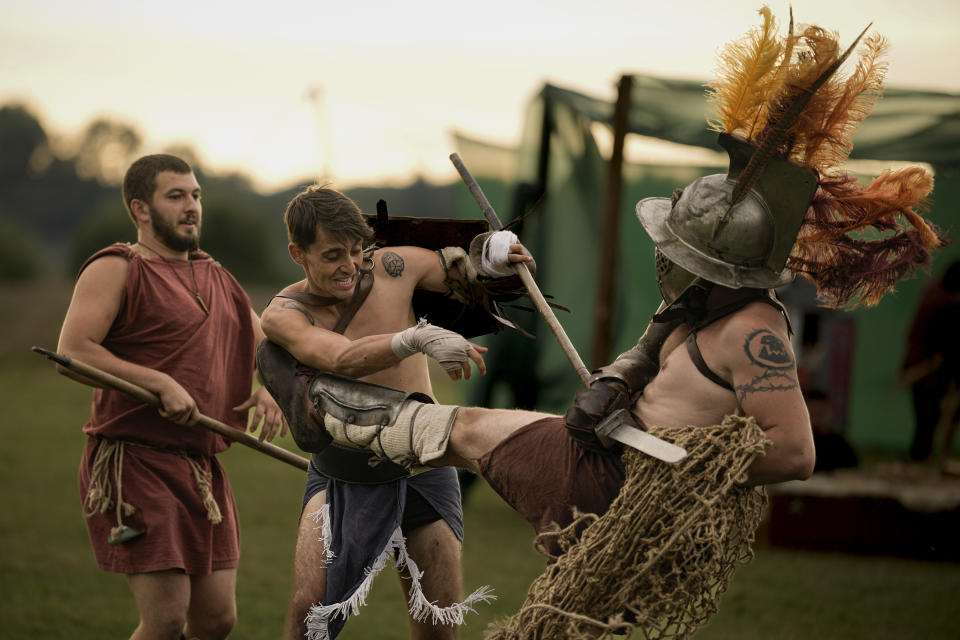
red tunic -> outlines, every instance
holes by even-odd
[[[230,446],[227,439],[206,429],[175,424],[162,418],[155,409],[121,392],[97,388],[94,392],[91,419],[82,430],[92,437],[85,446],[79,472],[81,500],[87,495],[96,447],[105,445],[96,437],[147,444],[150,448],[125,444],[122,471],[122,498],[143,512],[147,533],[122,544],[108,545],[107,537],[115,522],[113,511],[85,519],[100,569],[128,574],[179,568],[192,575],[204,575],[218,569],[237,567],[239,556],[239,527],[234,499],[225,473],[214,455]],[[117,243],[93,255],[80,270],[102,256],[119,254],[130,261],[119,312],[102,345],[120,358],[167,373],[193,396],[201,413],[243,430],[247,416],[231,410],[248,398],[251,393],[255,345],[249,298],[231,275],[205,253],[197,252],[191,255],[199,291],[211,314],[204,313],[193,293],[193,276],[188,262],[136,256],[129,245]],[[209,521],[189,463],[179,455],[167,451],[188,453],[211,477],[211,491],[222,514],[222,523],[215,525]],[[114,494],[117,486],[111,475]]]

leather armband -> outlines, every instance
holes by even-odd
[[[480,234],[473,239],[469,253],[458,247],[446,247],[438,251],[445,273],[444,283],[448,288],[450,297],[469,307],[490,309],[490,301],[498,302],[515,300],[526,293],[519,276],[492,278],[484,275],[480,268],[480,258],[485,234]],[[527,263],[532,274],[535,273],[535,263]]]
[[[573,404],[565,414],[565,424],[569,433],[583,448],[593,451],[605,451],[605,446],[595,433],[597,426],[603,419],[619,409],[630,409],[634,398],[659,373],[659,353],[665,340],[681,321],[651,322],[634,348],[622,354],[612,363],[593,372],[589,386],[576,394]],[[619,451],[619,447],[614,447],[613,452]]]
[[[527,295],[526,289],[519,276],[493,278],[486,276],[480,268],[482,251],[487,233],[477,235],[472,242],[470,252],[458,246],[449,246],[437,251],[444,273],[445,294],[420,291],[415,293],[414,304],[418,317],[426,316],[430,322],[456,332],[467,338],[490,333],[495,333],[506,327],[511,327],[527,337],[534,338],[505,314],[499,303],[507,303]],[[431,297],[421,306],[427,308],[418,308],[418,293],[422,298]],[[531,273],[535,273],[535,264],[530,261],[527,265]],[[521,306],[514,305],[518,308],[534,311]],[[556,304],[548,303],[555,307],[563,309]]]
[[[667,322],[650,322],[645,331],[634,348],[620,355],[613,363],[592,372],[591,381],[609,379],[618,380],[624,383],[628,391],[632,394],[642,391],[646,385],[659,372],[659,357],[661,348],[669,335],[682,321],[676,320]]]
[[[569,435],[580,443],[582,447],[591,451],[602,452],[607,449],[596,434],[597,425],[607,416],[619,409],[629,409],[631,402],[631,395],[620,381],[610,378],[594,379],[588,388],[578,391],[575,396],[573,405],[565,412],[564,421]]]
[[[620,355],[613,363],[592,372],[591,383],[603,380],[616,380],[622,382],[629,393],[633,394],[643,389],[646,385],[657,373],[660,365],[642,351],[638,346]]]

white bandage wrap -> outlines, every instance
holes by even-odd
[[[469,360],[467,353],[473,346],[459,334],[427,323],[425,319],[421,319],[418,324],[394,335],[391,344],[392,351],[398,358],[403,359],[420,351],[433,358],[448,372],[453,372],[461,370],[463,364]]]
[[[485,241],[481,255],[481,270],[487,275],[493,277],[505,277],[514,275],[515,271],[512,267],[512,263],[508,260],[511,245],[519,243],[518,237],[511,231],[502,230],[491,234]]]
[[[336,441],[355,445],[368,449],[378,457],[389,460],[404,467],[414,475],[433,468],[425,464],[442,456],[446,451],[453,423],[459,410],[459,406],[437,405],[408,399],[401,408],[394,423],[389,425],[360,426],[326,414],[324,420],[324,427]]]

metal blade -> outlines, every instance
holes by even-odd
[[[658,438],[638,428],[627,411],[623,409],[619,409],[608,416],[597,426],[596,433],[601,439],[608,439],[615,440],[667,463],[675,463],[685,458],[688,454],[683,448]]]

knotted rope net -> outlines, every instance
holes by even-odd
[[[651,433],[685,448],[689,455],[678,464],[666,464],[629,448],[621,456],[627,472],[623,489],[604,515],[582,514],[567,529],[543,534],[558,536],[565,551],[534,581],[520,610],[508,619],[492,624],[486,635],[487,640],[580,639],[635,634],[636,639],[687,638],[717,611],[719,597],[726,589],[737,567],[753,559],[752,544],[766,498],[765,490],[740,486],[752,461],[764,451],[765,436],[753,419],[729,415],[721,425],[710,427],[650,428]]]

